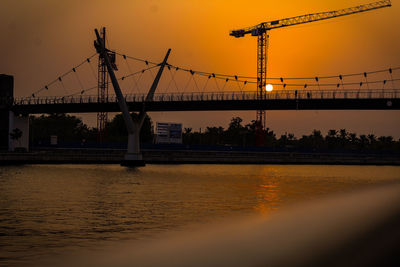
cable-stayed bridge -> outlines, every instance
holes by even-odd
[[[258,100],[256,91],[236,92],[204,92],[182,93],[163,93],[155,94],[153,101],[145,103],[146,94],[131,94],[125,95],[125,99],[130,111],[134,111],[139,112],[144,109],[147,111],[191,111],[246,110],[257,110],[261,109],[266,110],[400,110],[400,90],[371,90],[303,90],[299,91],[295,90],[291,90],[270,92],[263,100]],[[14,100],[12,110],[18,114],[67,113],[110,112],[119,112],[119,107],[115,96],[110,96],[106,102],[100,102],[96,95],[89,96],[46,97],[30,98],[18,98]]]
[[[128,147],[123,164],[134,166],[141,166],[145,165],[140,149],[139,134],[146,112],[167,111],[266,110],[400,110],[400,104],[400,67],[383,69],[357,73],[307,77],[270,77],[266,79],[265,93],[260,97],[258,85],[258,78],[240,75],[232,75],[200,71],[173,65],[168,62],[170,49],[161,63],[154,62],[125,55],[106,49],[103,40],[96,30],[97,38],[96,49],[99,55],[97,74],[93,65],[94,54],[41,88],[24,97],[13,97],[12,77],[8,76],[8,89],[0,91],[0,113],[5,130],[1,131],[2,147],[8,142],[8,149],[14,151],[17,142],[11,138],[21,132],[23,137],[23,147],[29,150],[29,114],[58,113],[87,113],[94,112],[98,114],[98,125],[104,125],[107,121],[107,112],[122,112],[128,132]],[[139,120],[134,122],[128,112],[139,112]],[[107,90],[112,83],[115,94]],[[98,95],[92,94],[96,88]]]
[[[400,67],[347,74],[340,74],[325,76],[295,77],[273,77],[267,78],[267,82],[274,89],[264,95],[263,99],[257,98],[257,77],[223,74],[195,70],[170,64],[167,64],[156,91],[152,100],[145,103],[146,94],[151,85],[160,64],[146,59],[141,59],[116,52],[118,67],[117,78],[130,111],[191,111],[224,110],[377,110],[398,110],[400,106]],[[102,99],[97,95],[93,94],[98,88],[98,77],[94,65],[94,54],[83,61],[38,90],[34,90],[29,96],[3,99],[14,112],[22,114],[61,113],[114,112],[119,111],[116,96],[112,93],[107,93],[106,97]]]

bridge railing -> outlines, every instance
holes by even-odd
[[[291,100],[314,99],[395,99],[400,98],[400,89],[388,90],[377,89],[375,90],[279,90],[265,93],[262,99],[269,100]],[[227,91],[225,92],[202,92],[180,93],[159,93],[154,95],[153,102],[188,101],[236,101],[255,100],[259,99],[256,91],[231,92]],[[108,97],[105,102],[101,102],[97,95],[81,96],[49,97],[30,97],[14,98],[14,105],[33,105],[56,104],[79,104],[102,103],[110,103],[117,102],[117,98],[113,95]],[[140,103],[145,101],[146,94],[127,94],[124,99],[128,102],[136,102]]]

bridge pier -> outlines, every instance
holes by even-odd
[[[123,166],[145,166],[145,162],[142,155],[140,151],[140,137],[139,139],[140,133],[140,129],[136,123],[135,124],[135,133],[133,134],[128,134],[128,145],[127,152],[124,157],[124,159],[121,164]]]

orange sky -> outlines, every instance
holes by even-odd
[[[114,1],[96,0],[81,1],[75,0],[3,0],[0,12],[0,31],[2,35],[0,47],[3,52],[0,68],[0,73],[15,75],[15,91],[17,96],[27,96],[93,53],[94,28],[104,26],[108,29],[111,47],[130,55],[160,61],[168,48],[173,48],[169,63],[206,71],[256,76],[256,39],[251,37],[236,39],[229,36],[229,30],[257,24],[264,21],[354,6],[369,1],[349,0],[322,1],[318,0],[297,1],[291,0],[272,1],[264,0],[243,1],[235,0],[118,0]],[[400,66],[400,38],[398,31],[400,24],[400,3],[395,0],[392,7],[347,17],[271,31],[268,64],[268,76],[288,77],[299,76],[315,76],[370,71],[384,68]],[[309,132],[315,128],[325,131],[331,128],[343,128],[360,133],[374,132],[375,134],[400,136],[399,112],[365,111],[359,112],[337,111],[267,111],[267,125],[278,133],[293,132],[298,136]],[[203,128],[208,125],[221,125],[225,127],[233,116],[241,116],[246,123],[255,118],[255,112],[231,112],[183,113],[175,112],[150,114],[155,120],[183,122],[185,127]]]

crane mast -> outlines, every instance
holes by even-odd
[[[98,61],[98,103],[104,103],[108,100],[109,78],[107,72],[105,61],[104,57],[99,56]],[[97,126],[98,132],[97,138],[100,143],[105,142],[105,134],[107,121],[108,117],[108,113],[101,111],[97,113]],[[101,37],[105,42],[106,38],[106,30],[104,26],[101,31]]]
[[[109,89],[109,77],[107,73],[107,69],[105,59],[103,55],[99,55],[98,62],[98,97],[97,101],[100,103],[105,103],[108,101]],[[108,113],[102,111],[97,113],[97,125],[98,133],[97,138],[100,143],[104,142],[106,137],[106,126],[108,118]],[[114,70],[117,70],[115,52],[108,50],[106,50],[111,60],[111,63]],[[105,44],[106,41],[106,27],[102,27],[100,34],[102,39]]]
[[[262,33],[257,36],[258,40],[257,41],[258,45],[257,46],[257,100],[261,100],[265,98],[265,91],[262,89],[266,87],[267,65],[267,53],[269,41],[269,36],[267,31],[262,31]],[[256,144],[260,146],[263,144],[263,133],[266,123],[266,114],[265,110],[257,110],[256,117]]]
[[[268,31],[274,29],[319,21],[364,12],[391,6],[391,0],[384,0],[367,4],[333,11],[316,13],[271,21],[261,23],[255,26],[245,28],[231,31],[230,35],[238,38],[243,37],[248,34],[250,34],[257,37],[257,98],[260,100],[265,99],[265,90],[267,74],[267,56],[269,40]],[[256,127],[256,141],[257,145],[263,145],[263,134],[265,126],[265,110],[257,110]]]

